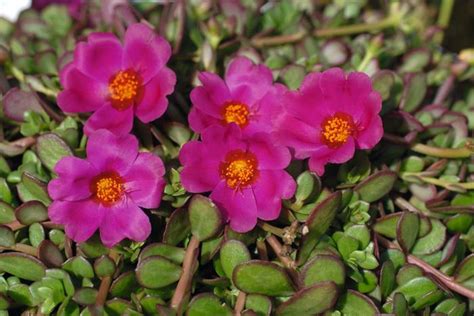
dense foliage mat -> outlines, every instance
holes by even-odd
[[[474,86],[474,52],[470,48],[454,54],[442,48],[443,31],[449,24],[453,1],[247,1],[138,1],[90,1],[33,1],[35,7],[22,12],[15,24],[0,18],[0,315],[315,315],[437,314],[454,316],[474,313]]]

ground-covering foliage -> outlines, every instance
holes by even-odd
[[[442,46],[444,33],[451,19],[452,0],[427,1],[195,0],[125,2],[127,1],[82,1],[34,1],[35,7],[23,12],[15,23],[0,20],[0,315],[364,315],[390,314],[401,315],[468,315],[474,312],[474,141],[474,51],[451,52]],[[247,121],[249,108],[238,102],[225,103],[224,121],[215,118],[211,107],[224,93],[235,93],[256,105],[258,125]],[[337,101],[323,107],[324,112],[312,112],[312,101],[327,93]],[[219,170],[223,183],[201,162],[221,158]],[[307,120],[317,122],[323,141],[312,140]],[[251,186],[257,214],[243,200]],[[275,140],[258,133],[278,126]],[[228,152],[230,143],[252,149]],[[108,94],[101,94],[100,81],[108,85]],[[123,53],[119,68],[113,63]],[[128,205],[117,204],[126,195]],[[282,108],[267,107],[283,103]]]

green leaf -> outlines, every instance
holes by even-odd
[[[169,217],[165,229],[163,236],[163,242],[172,245],[176,245],[186,238],[187,235],[191,232],[191,228],[189,220],[188,211],[183,208],[177,208]]]
[[[455,273],[455,278],[457,282],[463,282],[469,279],[474,276],[474,254],[471,254],[467,257],[459,264],[457,269]]]
[[[315,175],[309,171],[305,171],[298,176],[296,181],[297,183],[297,188],[295,193],[295,197],[297,201],[304,201],[310,197],[310,196],[313,192],[316,186],[317,182],[315,178]]]
[[[176,264],[180,264],[183,262],[185,254],[185,249],[177,247],[166,244],[160,243],[153,243],[144,248],[140,254],[140,260],[143,260],[148,257],[155,255],[159,255],[168,259],[176,263]]]
[[[12,207],[8,204],[3,201],[0,200],[0,224],[5,224],[10,223],[16,220],[14,208]]]
[[[420,222],[418,215],[414,213],[410,212],[404,212],[401,216],[398,221],[397,228],[397,240],[402,249],[406,252],[409,252],[415,243],[417,239],[419,230]]]
[[[233,273],[233,282],[238,289],[247,293],[268,295],[269,296],[290,296],[294,291],[290,280],[284,269],[273,263],[266,261],[256,260],[253,260],[237,265]]]
[[[199,295],[195,296],[189,304],[186,314],[188,316],[206,316],[213,315],[232,316],[233,314],[231,310],[227,305],[223,305],[220,301],[216,296],[209,293],[199,294]]]
[[[434,310],[436,312],[445,314],[449,316],[461,316],[465,315],[466,305],[466,304],[461,302],[454,298],[448,298],[439,303]]]
[[[231,280],[233,273],[234,269],[238,264],[249,261],[251,258],[250,254],[246,246],[241,242],[237,240],[227,240],[222,246],[220,250],[220,254],[221,264],[224,272],[227,277]]]
[[[57,162],[64,157],[74,155],[70,148],[62,138],[57,135],[53,133],[47,133],[38,137],[36,145],[37,151],[38,156],[41,161],[49,170],[53,170]]]
[[[306,71],[304,67],[299,65],[292,64],[287,66],[281,70],[279,76],[288,88],[293,89],[297,89],[300,85],[304,78],[306,74]]]
[[[407,302],[411,305],[413,304],[426,294],[427,294],[438,289],[437,285],[433,281],[426,277],[422,276],[423,277],[417,277],[398,287],[394,292],[398,292],[403,294],[407,300]]]
[[[55,244],[48,240],[44,240],[39,244],[38,249],[38,256],[41,261],[48,267],[61,267],[61,266],[65,259],[62,253],[59,249]]]
[[[37,223],[33,223],[28,227],[29,240],[32,246],[37,247],[39,246],[41,242],[45,239],[45,233],[44,228],[41,224]]]
[[[376,222],[373,227],[374,231],[382,235],[392,239],[396,238],[397,234],[397,226],[399,219],[402,214],[401,212],[399,213],[394,213],[378,218]]]
[[[112,282],[110,289],[110,294],[114,297],[129,298],[131,293],[134,291],[137,286],[137,282],[136,277],[134,271],[129,271],[124,273],[123,273]]]
[[[301,278],[301,283],[306,287],[308,287],[324,281],[331,281],[340,287],[344,286],[345,278],[345,267],[339,258],[329,255],[317,255],[306,263],[302,269],[300,276]]]
[[[417,240],[412,249],[412,253],[416,255],[422,255],[431,254],[437,251],[442,248],[446,240],[446,227],[442,223],[442,222],[436,219],[431,219],[431,223],[432,227],[431,231],[425,236]]]
[[[395,268],[393,264],[390,260],[388,260],[383,263],[380,273],[380,283],[381,293],[384,298],[388,297],[392,291],[395,287],[396,278],[395,275]]]
[[[305,288],[295,293],[291,298],[280,305],[276,311],[276,315],[281,316],[304,315],[313,315],[322,313],[332,308],[337,301],[338,293],[337,286],[332,282],[320,282],[308,288]]]
[[[63,269],[69,272],[78,277],[87,278],[93,278],[94,276],[94,271],[92,266],[88,260],[81,256],[77,256],[69,259],[65,262],[62,264]]]
[[[42,222],[48,220],[48,212],[46,206],[42,202],[38,201],[29,201],[24,203],[18,207],[15,211],[16,217],[21,224],[26,225],[30,225],[34,223]]]
[[[45,274],[46,267],[43,263],[34,257],[26,254],[20,253],[15,253],[11,252],[9,253],[4,253],[0,254],[0,271],[3,271],[22,279],[33,281],[40,280]]]
[[[400,106],[400,108],[407,112],[412,112],[416,110],[419,106],[423,100],[426,94],[428,83],[427,85],[426,75],[423,73],[414,73],[405,75],[404,82],[405,82],[403,94]]]
[[[369,298],[362,294],[356,291],[352,290],[348,290],[345,294],[340,297],[337,303],[337,309],[345,316],[363,316],[378,315],[379,311],[375,305]]]
[[[253,310],[257,315],[258,316],[265,316],[270,315],[272,308],[272,302],[270,298],[269,297],[257,294],[248,294],[246,297],[245,307],[248,309]]]
[[[170,260],[158,255],[154,255],[156,256],[151,256],[141,261],[137,266],[136,271],[136,275],[138,283],[144,287],[152,289],[161,288],[171,284],[179,280],[182,271],[181,267],[177,265]]]
[[[11,228],[7,226],[0,225],[0,247],[10,247],[14,245],[15,245],[15,237],[13,232]]]
[[[221,213],[215,204],[208,198],[201,195],[194,195],[189,202],[189,219],[192,233],[200,242],[211,238],[217,235],[220,231],[224,223],[224,220]]]
[[[24,172],[21,177],[21,183],[17,185],[18,193],[22,201],[25,202],[36,200],[41,202],[47,206],[52,202],[48,194],[47,189],[47,184],[38,179],[34,176],[26,172]]]
[[[370,203],[379,200],[391,191],[395,182],[397,178],[397,175],[394,171],[385,170],[376,173],[370,176],[360,183],[353,190],[358,193],[361,199],[365,201]]]
[[[94,270],[96,275],[100,278],[108,276],[112,276],[115,272],[116,271],[116,267],[115,263],[109,256],[105,255],[104,255],[100,257],[94,262]]]
[[[24,284],[15,284],[9,287],[9,288],[7,292],[8,296],[11,298],[17,303],[21,305],[32,306],[39,304],[38,299],[33,296],[28,286]]]
[[[297,261],[299,265],[303,265],[318,242],[322,235],[324,235],[329,228],[334,219],[337,212],[341,205],[342,195],[340,191],[337,191],[329,196],[315,207],[306,221],[306,226],[308,229],[308,233],[303,237],[302,244],[299,249],[297,256]]]
[[[77,303],[80,305],[90,305],[95,304],[98,292],[96,289],[92,288],[81,288],[76,291],[72,299]]]
[[[395,293],[393,300],[393,313],[397,316],[405,316],[409,314],[409,309],[408,304],[405,298],[402,293]]]

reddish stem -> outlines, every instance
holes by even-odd
[[[112,280],[112,276],[107,276],[102,278],[96,300],[96,306],[103,306],[105,303],[109,290]],[[119,255],[115,250],[111,249],[109,253],[109,257],[117,264],[117,263],[119,259]]]
[[[235,304],[234,311],[234,315],[236,316],[240,316],[243,309],[244,309],[245,305],[246,297],[246,293],[241,291],[240,291],[238,295],[237,300]]]
[[[193,235],[187,247],[184,259],[182,272],[175,291],[170,304],[172,308],[179,312],[181,308],[183,300],[187,295],[192,283],[192,280],[197,256],[199,252],[200,241]]]
[[[474,300],[474,291],[471,290],[456,282],[453,278],[446,275],[415,256],[407,254],[406,258],[408,263],[413,264],[421,268],[425,273],[433,275],[441,284],[455,292],[456,292],[470,299],[470,300]],[[377,234],[377,238],[380,244],[382,244],[385,248],[389,248],[401,250],[399,246],[382,237]]]

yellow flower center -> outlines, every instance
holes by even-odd
[[[355,125],[351,116],[345,113],[337,112],[335,115],[327,118],[322,122],[321,127],[322,127],[321,134],[322,141],[330,148],[337,148],[341,146],[346,143],[349,137],[353,135],[356,130]]]
[[[121,199],[124,193],[124,182],[122,178],[115,172],[106,172],[101,174],[94,178],[91,184],[91,191],[93,194],[95,199],[99,202],[106,205],[110,205],[116,202]]]
[[[255,155],[249,152],[245,152],[241,150],[230,151],[226,156],[225,161],[220,164],[220,173],[221,177],[225,180],[228,186],[233,189],[245,187],[255,182],[258,176],[258,163],[257,159]]]
[[[239,127],[243,127],[247,125],[249,120],[249,115],[250,113],[248,108],[245,104],[237,102],[229,102],[224,106],[223,111],[223,116],[224,122],[228,124],[231,123],[236,123]]]
[[[110,79],[108,87],[112,106],[118,110],[123,110],[127,108],[132,105],[140,95],[141,89],[142,84],[140,76],[134,70],[128,69],[130,70],[124,70],[117,73]]]

